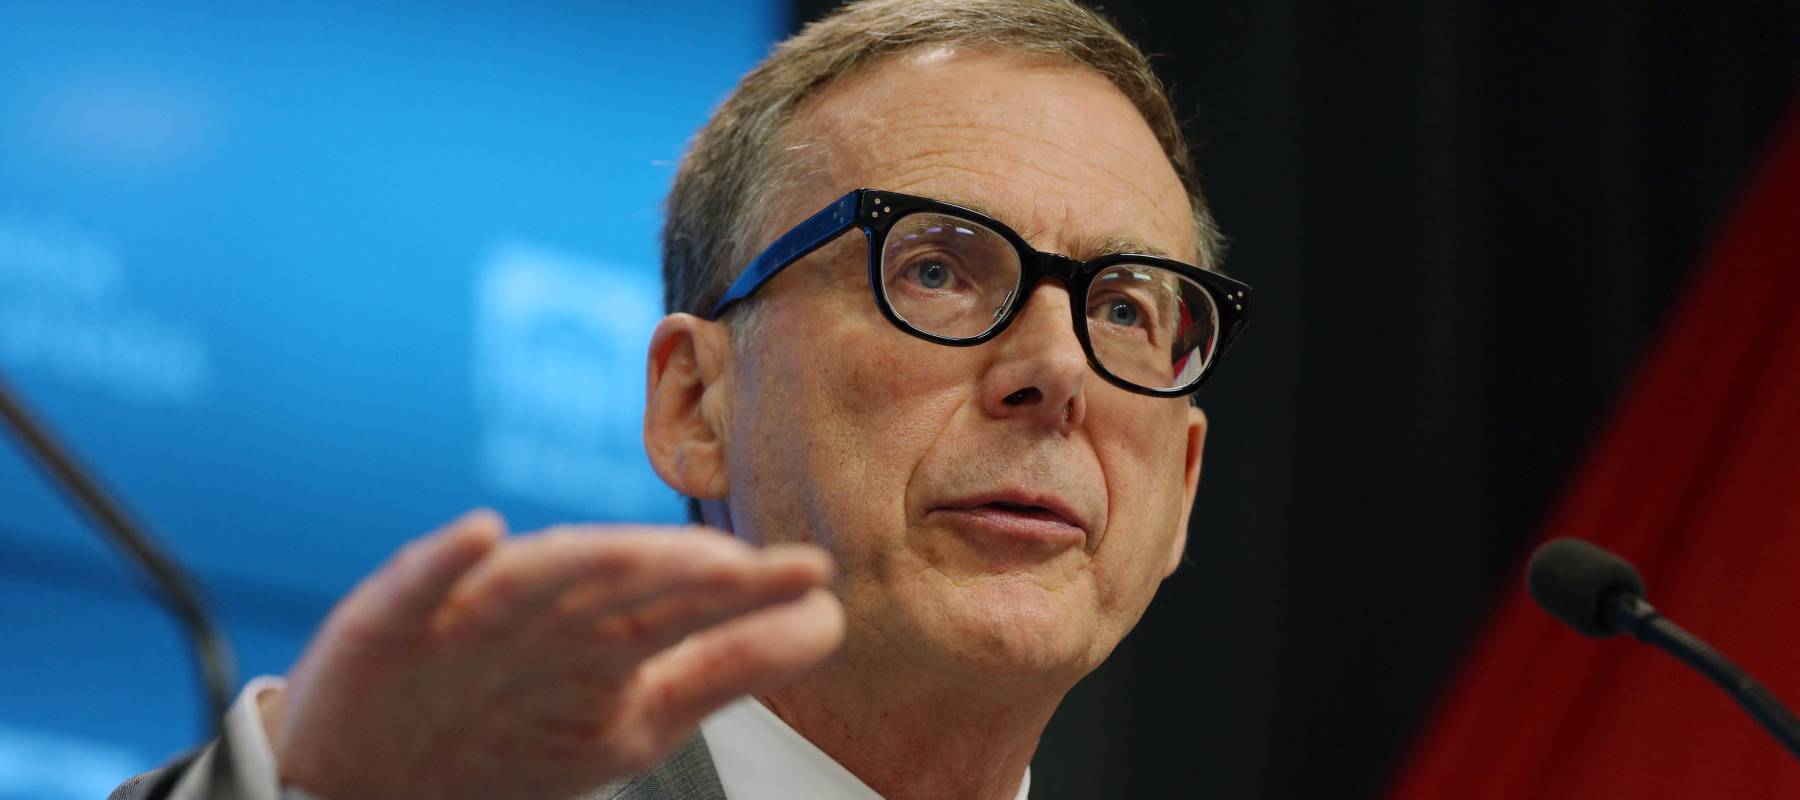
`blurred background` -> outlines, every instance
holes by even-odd
[[[460,2],[146,6],[76,2],[0,4],[0,371],[205,584],[247,676],[283,672],[332,602],[401,542],[474,505],[498,507],[521,530],[561,520],[678,521],[683,509],[649,471],[638,440],[644,346],[660,305],[655,236],[674,163],[709,110],[772,44],[833,3],[708,0],[677,5]],[[1188,123],[1216,213],[1233,242],[1226,269],[1258,287],[1257,319],[1202,396],[1213,425],[1188,559],[1113,660],[1075,690],[1052,724],[1034,768],[1034,796],[1378,797],[1390,783],[1537,533],[1751,183],[1800,86],[1800,1],[1661,4],[1442,1],[1376,5],[1278,0],[1259,3],[1113,2],[1104,10],[1153,54]],[[92,797],[204,738],[198,688],[181,631],[11,445],[0,447],[0,798]],[[1800,700],[1800,674],[1768,682]]]
[[[0,369],[203,582],[235,645],[244,676],[284,672],[331,603],[399,544],[474,505],[497,507],[522,531],[564,520],[681,521],[684,509],[650,471],[640,443],[644,351],[661,305],[656,236],[675,161],[711,108],[790,26],[791,10],[773,1],[631,5],[542,2],[255,4],[4,3],[0,18]],[[0,797],[100,797],[119,779],[203,740],[190,659],[179,630],[11,444],[0,447],[0,601],[8,627],[0,675]]]

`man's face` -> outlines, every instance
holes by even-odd
[[[899,332],[876,310],[866,278],[866,238],[854,232],[786,270],[758,294],[760,321],[732,364],[725,432],[732,521],[739,535],[765,542],[814,541],[835,555],[849,627],[843,656],[853,661],[1073,680],[1099,663],[1140,617],[1159,583],[1178,562],[1204,434],[1204,418],[1184,401],[1127,393],[1093,374],[1070,323],[1070,296],[1060,283],[1039,284],[1013,326],[993,342],[966,348],[939,346]],[[1130,103],[1101,76],[1044,61],[931,48],[888,59],[828,88],[793,124],[784,141],[814,173],[782,198],[765,242],[851,188],[865,186],[976,207],[1018,231],[1036,248],[1086,259],[1114,251],[1152,247],[1192,261],[1196,246],[1187,195],[1149,129]]]

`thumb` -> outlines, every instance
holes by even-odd
[[[756,611],[694,635],[644,665],[645,705],[638,711],[652,728],[675,731],[689,731],[708,715],[738,697],[770,690],[787,684],[834,652],[843,640],[846,618],[840,601],[826,589],[818,588],[795,600]]]

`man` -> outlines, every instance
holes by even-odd
[[[1187,400],[1242,323],[1248,288],[1210,272],[1220,248],[1167,99],[1139,53],[1104,21],[1064,0],[880,0],[845,8],[787,42],[745,79],[696,139],[671,192],[664,265],[669,313],[652,336],[644,437],[653,466],[716,532],[572,528],[506,538],[495,515],[478,511],[407,547],[337,607],[285,682],[253,682],[229,717],[226,737],[199,757],[126,785],[116,796],[517,797],[1023,798],[1031,755],[1059,699],[1120,642],[1181,558],[1207,421]]]

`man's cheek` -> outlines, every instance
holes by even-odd
[[[1099,454],[1109,490],[1109,526],[1103,545],[1164,553],[1167,548],[1151,544],[1151,539],[1167,544],[1167,537],[1178,528],[1185,501],[1185,440],[1171,441],[1175,437],[1151,438],[1113,438],[1114,446],[1101,448]]]
[[[842,340],[831,345],[844,348],[835,355],[849,368],[849,379],[859,388],[866,401],[877,403],[896,397],[910,385],[927,376],[919,374],[920,367],[929,365],[929,359],[923,357],[922,348],[937,346],[916,340],[894,329],[882,319],[880,328],[869,325],[859,325],[845,331]]]
[[[970,369],[961,369],[966,357],[965,348],[945,347],[917,340],[891,328],[883,319],[882,329],[857,331],[832,345],[843,349],[821,356],[841,360],[843,385],[834,393],[840,413],[865,430],[877,431],[884,442],[893,443],[895,437],[911,440],[935,434],[948,420],[942,418],[956,406],[955,397],[967,393],[975,378]]]

